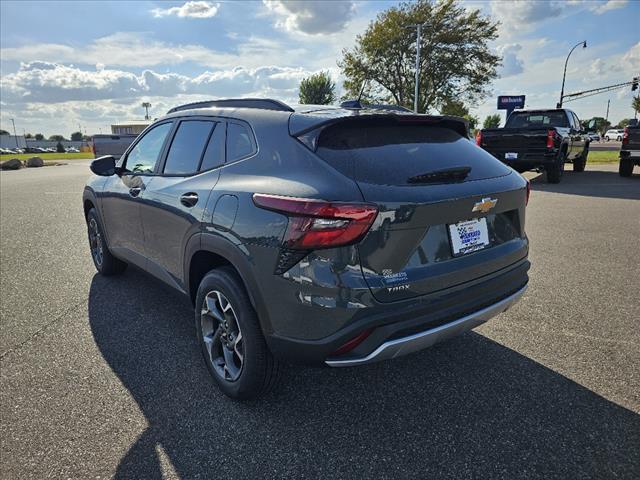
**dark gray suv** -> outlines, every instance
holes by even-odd
[[[364,364],[413,352],[476,326],[507,309],[522,296],[528,281],[528,244],[524,224],[529,182],[469,140],[465,121],[455,117],[419,115],[388,108],[343,108],[305,105],[295,109],[272,99],[215,100],[175,108],[144,131],[117,162],[110,156],[92,162],[93,176],[85,188],[83,199],[92,256],[98,271],[106,276],[122,272],[128,264],[135,265],[189,296],[195,307],[196,331],[208,369],[224,393],[243,400],[263,394],[276,383],[282,360],[339,367]]]

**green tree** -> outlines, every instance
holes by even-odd
[[[497,38],[498,23],[483,15],[477,9],[467,10],[456,0],[419,0],[411,3],[406,2],[380,13],[363,34],[356,37],[356,46],[351,50],[343,50],[341,59],[338,63],[346,79],[344,83],[346,93],[345,97],[354,98],[358,96],[363,85],[368,83],[365,99],[371,102],[392,102],[408,108],[414,107],[416,36],[410,25],[424,24],[419,61],[420,85],[418,108],[419,112],[427,112],[432,108],[438,108],[450,98],[460,98],[471,103],[476,102],[484,96],[491,81],[497,77],[496,69],[501,59],[491,51],[489,43]]]
[[[471,115],[467,106],[462,101],[448,98],[449,99],[445,99],[440,111],[441,114],[462,117],[468,122],[469,128],[469,132],[472,133],[476,130],[479,123],[479,117]]]
[[[500,114],[494,114],[486,117],[483,123],[483,128],[487,129],[492,128],[498,128],[501,122],[501,118]]]
[[[636,114],[640,113],[640,95],[639,95],[635,97],[634,97],[631,105],[633,109]]]
[[[57,135],[57,134],[55,135],[51,135],[49,138],[50,141],[62,141],[66,139],[61,135]]]
[[[618,128],[623,128],[629,125],[630,121],[630,119],[625,118],[618,122],[619,123],[615,126]]]
[[[8,131],[4,130],[0,130],[0,135],[10,135],[10,133]]]
[[[59,153],[65,153],[66,151],[63,145],[59,140],[56,146],[56,151]]]
[[[82,132],[78,131],[71,133],[70,139],[73,141],[81,141],[83,138],[83,136]]]
[[[34,137],[36,141],[40,141],[44,140],[44,135],[40,133],[38,133],[34,135]]]
[[[26,133],[25,135],[25,139],[32,139],[33,137],[34,136],[30,133]]]
[[[332,103],[336,100],[335,89],[335,84],[332,80],[328,72],[323,71],[303,79],[300,84],[299,101],[302,104],[306,104],[327,105]]]

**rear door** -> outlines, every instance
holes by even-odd
[[[378,205],[379,214],[369,233],[358,247],[361,265],[367,283],[378,300],[391,301],[430,293],[464,283],[491,274],[526,257],[527,245],[523,229],[526,182],[520,176],[455,131],[433,125],[361,120],[340,123],[326,128],[319,136],[317,154],[334,167],[357,182],[365,201]]]
[[[219,177],[219,167],[225,163],[225,122],[203,117],[190,118],[181,120],[178,124],[163,161],[153,182],[146,190],[141,213],[144,230],[144,236],[150,272],[174,286],[182,287],[183,259],[186,244],[191,236],[199,231],[200,225],[209,196]]]

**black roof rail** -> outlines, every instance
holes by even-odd
[[[179,111],[203,108],[221,107],[234,108],[251,108],[291,112],[295,111],[291,107],[280,101],[272,99],[248,98],[240,98],[238,99],[223,99],[195,102],[175,107],[166,112],[169,114]]]

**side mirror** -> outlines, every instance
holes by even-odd
[[[596,130],[596,123],[595,119],[593,119],[589,121],[586,127],[586,131],[589,132],[595,132]]]
[[[116,172],[116,159],[112,156],[102,156],[92,161],[90,166],[90,170],[95,174],[101,176],[113,176]]]

